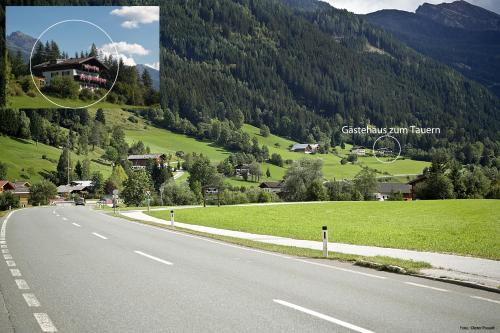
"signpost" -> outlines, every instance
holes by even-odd
[[[114,214],[116,214],[116,208],[118,204],[118,196],[119,192],[118,189],[114,189],[113,192],[113,199],[112,203],[113,201],[113,206]]]
[[[174,212],[173,208],[170,212],[171,214],[171,226],[174,227]]]
[[[323,244],[323,255],[324,257],[328,257],[328,235],[327,226],[322,226],[322,230]]]
[[[150,210],[150,203],[151,193],[149,190],[144,193],[146,193],[148,208],[148,213]]]
[[[213,197],[215,194],[217,197],[217,201],[219,208],[220,206],[220,195],[219,190],[217,187],[213,186],[206,186],[204,187],[203,188],[204,195],[203,197],[204,201],[203,202],[204,207],[206,207],[206,202],[209,198],[211,196]]]

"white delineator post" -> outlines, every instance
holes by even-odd
[[[174,210],[172,210],[170,211],[171,215],[171,225],[173,228],[174,224]]]
[[[324,257],[328,257],[328,235],[327,226],[322,226],[322,230],[323,246],[323,255]]]

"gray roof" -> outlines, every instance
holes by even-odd
[[[411,193],[411,185],[400,183],[390,183],[382,182],[384,183],[379,183],[378,188],[378,192],[381,193],[388,193],[386,194],[401,192],[399,193],[407,194]]]
[[[21,194],[30,193],[30,189],[28,187],[22,186],[16,186],[16,189],[15,187],[14,193],[19,194]]]
[[[156,159],[160,157],[162,155],[160,154],[144,154],[140,155],[130,155],[126,158],[129,160],[135,160],[152,159]]]

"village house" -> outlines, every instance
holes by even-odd
[[[376,155],[379,156],[389,156],[393,155],[393,150],[389,148],[385,147],[383,147],[378,149],[377,148]]]
[[[235,167],[235,175],[241,177],[245,176],[243,175],[251,176],[249,164],[240,164]]]
[[[359,156],[365,156],[366,154],[366,149],[364,147],[360,146],[353,146],[351,150],[350,151],[351,153],[356,155]]]
[[[428,178],[428,176],[424,175],[419,175],[414,179],[408,182],[408,183],[411,187],[411,191],[412,199],[416,199],[416,191],[417,185],[421,183],[426,181]]]
[[[28,204],[30,196],[30,189],[31,185],[29,182],[25,181],[19,181],[14,183],[15,188],[13,192],[13,194],[19,198],[20,203],[21,207],[26,207]]]
[[[55,59],[33,66],[33,74],[38,77],[38,81],[43,85],[50,85],[52,80],[56,77],[60,76],[64,77],[67,76],[72,78],[77,81],[80,87],[80,90],[85,88],[93,90],[103,87],[107,83],[106,79],[100,77],[102,70],[108,70],[108,67],[100,61],[96,56],[91,57],[62,59]]]
[[[6,180],[0,180],[0,193],[7,191],[13,191],[15,189],[15,185],[12,183]]]
[[[155,154],[157,153],[153,154],[131,155],[130,154],[127,158],[132,164],[132,169],[134,170],[145,169],[148,164],[149,161],[151,160],[155,161],[157,165],[162,166],[166,165],[165,164],[165,155],[161,154]]]
[[[290,150],[293,152],[299,152],[309,154],[313,154],[318,152],[319,148],[319,144],[301,144],[297,143],[293,145]]]
[[[262,190],[262,191],[270,193],[278,193],[282,192],[283,184],[282,182],[262,182],[259,186]]]
[[[62,196],[67,197],[68,197],[73,194],[79,194],[80,196],[84,196],[88,193],[92,191],[93,187],[93,182],[89,180],[81,181],[82,180],[78,180],[76,181],[72,181],[70,184],[66,185],[61,185],[57,187],[57,193]]]
[[[401,193],[403,197],[403,200],[407,201],[412,200],[412,196],[411,187],[409,184],[399,183],[395,183],[383,182],[378,184],[378,190],[375,194],[375,198],[380,201],[384,201],[390,199],[394,194]]]

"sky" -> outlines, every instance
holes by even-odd
[[[415,12],[418,7],[425,2],[435,4],[439,4],[445,2],[453,2],[452,0],[446,1],[448,0],[323,0],[334,7],[345,9],[358,14],[365,14],[384,9],[397,9],[411,12]],[[470,3],[500,14],[500,0],[466,0]]]
[[[158,69],[159,65],[159,7],[136,6],[132,7],[87,6],[6,6],[6,32],[9,34],[16,31],[20,31],[37,39],[42,32],[54,24],[66,20],[83,20],[91,22],[100,27],[112,38],[114,45],[101,30],[87,23],[81,22],[69,22],[58,24],[46,32],[41,39],[45,44],[45,40],[54,40],[59,46],[60,50],[68,53],[73,58],[76,52],[88,50],[93,42],[105,54],[115,54],[115,47],[126,65],[145,64]]]

